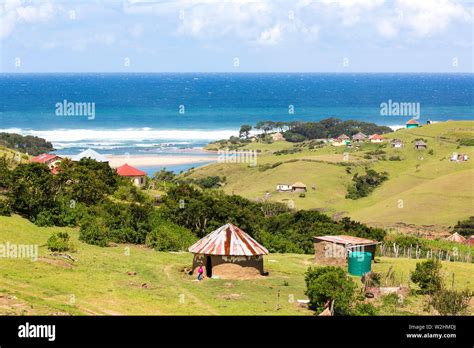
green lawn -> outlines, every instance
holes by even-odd
[[[271,254],[265,257],[265,267],[270,276],[254,280],[238,280],[208,279],[199,283],[192,277],[184,273],[183,269],[191,266],[192,254],[185,252],[175,253],[157,252],[138,245],[118,245],[114,247],[102,248],[78,242],[78,230],[69,228],[40,228],[18,216],[0,217],[0,243],[39,244],[39,259],[35,261],[24,259],[0,259],[0,314],[31,315],[35,314],[112,315],[126,314],[163,315],[313,315],[312,311],[301,307],[296,303],[296,299],[305,299],[304,271],[313,264],[313,255],[285,254]],[[75,258],[75,262],[51,255],[45,246],[48,237],[56,231],[67,231],[76,245],[77,252],[70,254]],[[455,272],[455,288],[474,288],[474,264],[442,262],[445,281],[450,284],[452,273]],[[381,258],[373,267],[376,271],[386,271],[391,264],[400,278],[415,269],[416,260],[404,259]],[[420,296],[410,296],[410,301],[420,304],[402,309],[408,314],[422,313]],[[136,271],[136,276],[127,274]]]

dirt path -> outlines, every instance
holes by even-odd
[[[176,289],[178,293],[184,294],[186,299],[187,298],[192,299],[197,304],[200,306],[205,308],[210,314],[215,315],[219,315],[219,313],[212,307],[207,304],[201,300],[196,296],[187,290],[181,287],[177,287]],[[164,271],[168,279],[172,282],[173,282],[173,286],[177,286],[179,280],[175,278],[172,277],[172,265],[167,265],[164,267]]]

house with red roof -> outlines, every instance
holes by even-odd
[[[34,157],[29,161],[32,163],[37,163],[46,164],[51,170],[53,174],[57,174],[57,166],[58,166],[62,159],[61,157],[54,154],[49,154],[45,153]]]
[[[142,171],[127,164],[125,164],[115,169],[117,173],[117,174],[123,177],[125,177],[129,178],[134,185],[138,187],[141,187],[145,185],[146,181],[146,173]]]
[[[410,120],[406,122],[406,128],[410,129],[411,128],[415,128],[420,126],[420,123],[415,119],[410,119]]]
[[[383,142],[383,138],[381,136],[377,134],[374,134],[370,136],[369,139],[371,143],[378,143]]]

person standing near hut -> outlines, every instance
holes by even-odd
[[[197,276],[198,281],[201,281],[203,278],[203,267],[201,264],[198,269],[198,278]]]

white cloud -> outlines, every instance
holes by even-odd
[[[0,40],[9,37],[13,32],[18,23],[28,23],[43,22],[52,18],[55,12],[55,8],[52,3],[48,2],[36,3],[33,5],[29,5],[24,6],[26,2],[19,0],[6,0],[0,3]]]
[[[467,21],[472,20],[472,15],[462,4],[455,1],[445,0],[422,0],[418,1],[402,0],[398,0],[396,5],[400,9],[403,16],[403,25],[410,29],[415,36],[421,37],[428,36],[443,31],[454,21]]]
[[[259,38],[258,41],[259,44],[268,45],[274,45],[278,43],[281,39],[281,34],[280,25],[277,24],[271,28],[267,29],[262,32],[261,33]]]

